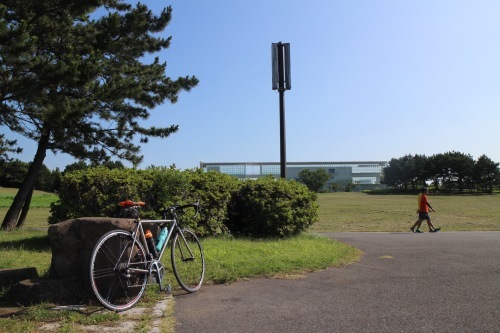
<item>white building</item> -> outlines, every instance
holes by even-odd
[[[356,184],[355,191],[360,191],[364,189],[370,189],[383,188],[386,186],[379,183],[382,173],[382,169],[387,166],[388,162],[379,161],[357,162],[288,162],[286,165],[286,179],[297,179],[300,171],[307,169],[314,171],[318,169],[323,169],[331,176],[325,185],[325,190],[331,189],[332,184],[344,186],[350,183]],[[275,177],[280,177],[280,163],[270,162],[245,162],[223,163],[212,163],[200,162],[200,168],[206,171],[216,171],[234,176],[241,179],[254,179],[271,175]]]

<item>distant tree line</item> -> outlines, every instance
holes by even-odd
[[[390,160],[387,166],[383,168],[383,173],[381,183],[402,190],[414,190],[421,186],[430,184],[436,192],[446,192],[450,193],[456,191],[461,193],[465,191],[474,192],[484,192],[491,193],[500,183],[500,174],[499,163],[496,163],[485,155],[480,156],[477,160],[474,160],[471,155],[453,151],[451,152],[436,154],[429,157],[422,155],[408,155],[398,158],[394,158]]]
[[[61,185],[61,176],[65,173],[77,170],[85,170],[98,165],[96,164],[87,165],[85,162],[81,161],[67,165],[63,171],[58,168],[51,170],[43,164],[36,178],[34,190],[57,193]],[[28,171],[30,163],[24,162],[17,159],[10,159],[3,157],[5,158],[0,157],[0,187],[19,188],[21,185]],[[124,168],[123,164],[119,161],[111,161],[100,164],[110,169],[120,168]]]

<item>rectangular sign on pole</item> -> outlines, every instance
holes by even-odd
[[[291,90],[291,74],[290,67],[291,69],[290,62],[290,44],[285,42],[284,47],[284,67],[285,89],[287,90]]]
[[[279,69],[278,60],[278,48],[276,43],[272,43],[271,47],[272,49],[272,90],[278,90],[279,86],[279,72],[278,67]]]
[[[290,60],[290,43],[280,43],[272,43],[272,90],[278,90],[282,89],[289,90],[291,89],[291,83]]]

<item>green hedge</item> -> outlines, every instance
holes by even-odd
[[[158,213],[162,208],[178,203],[185,204],[199,200],[202,208],[199,217],[193,220],[191,211],[185,214],[183,221],[201,236],[211,236],[230,233],[236,235],[259,237],[284,237],[301,233],[317,220],[316,194],[308,190],[306,186],[293,181],[269,178],[241,181],[234,177],[214,171],[208,172],[198,169],[180,171],[174,168],[152,167],[145,170],[125,169],[108,169],[104,167],[98,167],[66,173],[62,176],[62,184],[58,202],[51,205],[51,215],[48,222],[52,224],[71,218],[90,216],[117,216],[118,202],[128,199],[135,201],[143,200],[147,206],[141,211],[141,217],[150,219],[161,218]]]
[[[311,191],[304,185],[295,181],[290,181],[269,177],[251,181],[244,182],[239,191],[233,193],[228,222],[228,227],[233,234],[255,237],[286,237],[299,234],[306,230],[310,225],[318,220],[317,205],[317,194]]]
[[[147,200],[140,198],[153,187],[153,180],[146,176],[146,171],[141,171],[126,169],[109,169],[102,167],[98,167],[66,173],[62,177],[61,185],[59,195],[59,201],[51,205],[51,215],[48,220],[50,224],[59,222],[66,219],[80,217],[103,216],[116,216],[118,204],[118,202],[128,199],[133,200]]]
[[[231,194],[238,189],[241,183],[237,178],[214,171],[204,172],[200,169],[183,171],[188,175],[194,196],[200,199],[201,209],[201,218],[193,222],[191,216],[187,216],[190,226],[200,235],[217,235],[229,232],[226,226],[228,217],[228,206],[231,199]]]

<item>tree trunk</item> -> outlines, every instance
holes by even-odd
[[[16,228],[18,224],[18,219],[20,214],[24,207],[26,214],[29,207],[25,207],[25,203],[32,192],[36,179],[44,160],[49,143],[50,134],[42,134],[38,143],[37,151],[34,160],[31,164],[21,186],[18,191],[3,221],[1,228],[5,230],[12,230]]]
[[[435,179],[433,180],[436,193],[440,192],[439,191],[439,182],[437,178],[433,178]]]
[[[32,188],[23,206],[16,228],[21,228],[23,225],[26,219],[29,209],[34,189]]]

